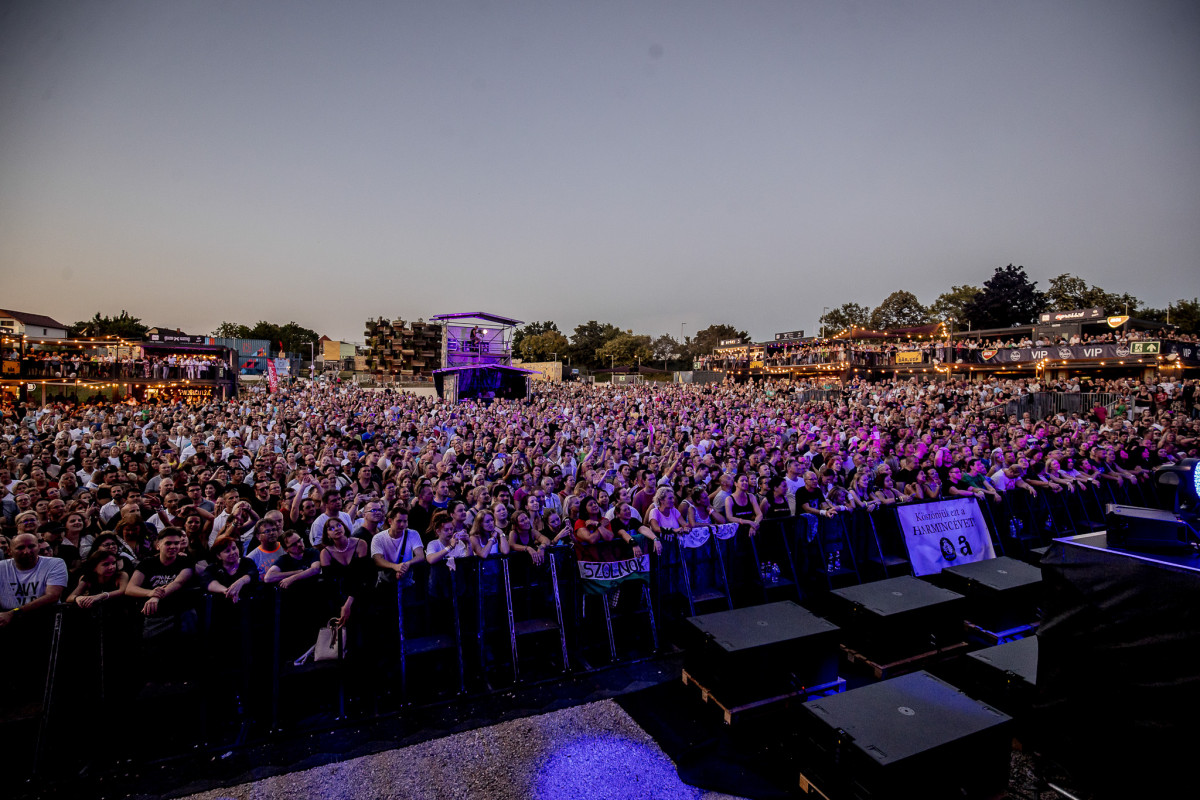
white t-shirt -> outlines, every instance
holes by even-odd
[[[19,570],[13,558],[0,561],[0,609],[8,611],[31,602],[44,595],[48,586],[60,586],[65,589],[68,583],[68,572],[64,561],[60,558],[46,557],[39,557],[33,568],[27,571]]]
[[[452,541],[450,557],[457,558],[463,558],[469,556],[471,552],[467,545],[461,541],[456,539]],[[428,555],[432,555],[447,549],[438,538],[434,538],[426,547],[426,551]]]
[[[389,562],[397,564],[410,561],[414,558],[414,550],[419,547],[423,547],[420,535],[412,529],[407,529],[401,538],[393,538],[389,531],[381,531],[372,537],[370,549],[371,556],[380,555]]]
[[[1018,479],[1010,478],[1002,468],[988,479],[994,488],[1001,492],[1006,492],[1015,486]]]

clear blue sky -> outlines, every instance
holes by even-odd
[[[982,283],[998,265],[1022,263],[1043,289],[1051,276],[1067,271],[1158,306],[1200,293],[1200,6],[1194,2],[531,2],[14,1],[0,5],[0,276],[4,306],[72,320],[127,309],[147,322],[205,334],[222,321],[294,320],[337,338],[361,341],[364,318],[484,310],[528,320],[555,319],[564,330],[592,318],[653,335],[728,321],[760,340],[785,329],[815,330],[822,307],[855,301],[872,307],[893,289],[908,288],[927,304],[951,284]]]

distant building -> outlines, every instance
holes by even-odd
[[[152,327],[146,331],[147,336],[166,336],[183,337],[188,335],[180,329],[175,329],[164,327]]]
[[[66,326],[50,317],[43,315],[0,309],[0,333],[11,335],[26,335],[27,337],[64,339],[68,337]]]
[[[377,320],[367,320],[365,324],[366,347],[369,351],[364,360],[367,370],[382,377],[391,376],[396,379],[426,377],[432,376],[433,371],[441,367],[441,354],[443,329],[441,324],[420,320],[407,324],[403,319],[389,320],[381,318]]]

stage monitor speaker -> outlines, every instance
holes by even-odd
[[[1182,552],[1195,551],[1200,541],[1195,530],[1175,513],[1146,508],[1113,504],[1107,504],[1106,509],[1107,542],[1112,546],[1132,551],[1147,552]]]
[[[922,670],[911,674],[804,703],[799,718],[800,732],[811,746],[801,770],[825,796],[867,798],[952,798],[1000,796],[1007,784],[1011,751],[1011,718],[995,708],[972,699],[953,686]]]
[[[715,693],[720,692],[722,699],[734,703],[750,702],[801,688],[825,685],[838,680],[839,628],[791,601],[785,601],[690,617],[686,620],[684,668]]]

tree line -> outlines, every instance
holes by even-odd
[[[577,326],[568,338],[553,321],[531,322],[517,329],[513,342],[514,354],[525,361],[540,362],[554,359],[564,362],[570,368],[598,369],[636,365],[659,369],[689,368],[693,358],[712,352],[719,342],[729,340],[750,342],[749,333],[727,324],[713,324],[691,336],[685,336],[682,341],[666,333],[656,336],[635,333],[612,324],[591,320]]]
[[[260,320],[253,328],[239,323],[223,322],[209,335],[213,337],[264,340],[269,341],[269,352],[276,353],[281,349],[288,353],[307,352],[310,343],[316,344],[322,335],[293,321],[282,325]],[[67,329],[71,337],[93,337],[116,336],[133,341],[141,341],[150,329],[140,318],[130,315],[124,308],[119,315],[109,316],[98,312],[90,319],[76,322]]]
[[[1038,290],[1036,281],[1030,281],[1023,266],[1008,265],[1000,268],[980,287],[968,284],[952,286],[926,307],[911,291],[894,291],[873,309],[855,302],[847,302],[825,313],[819,320],[826,336],[852,328],[881,329],[910,327],[945,322],[959,329],[1003,328],[1034,323],[1041,312],[1053,310],[1062,311],[1099,307],[1108,315],[1127,315],[1158,322],[1169,322],[1185,333],[1200,333],[1200,299],[1181,299],[1165,308],[1147,307],[1133,294],[1110,292],[1068,272],[1051,278],[1045,291]]]

